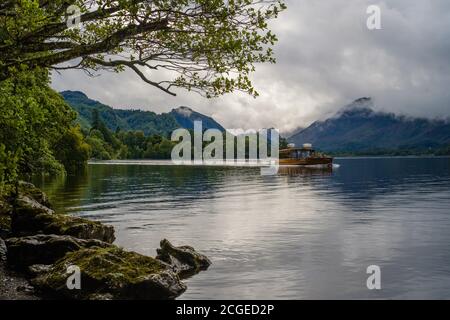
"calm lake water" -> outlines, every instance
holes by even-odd
[[[189,244],[208,256],[213,263],[209,270],[187,280],[188,289],[181,299],[285,299],[450,298],[450,158],[349,158],[335,160],[341,167],[330,172],[290,170],[276,176],[262,177],[258,168],[182,167],[168,166],[158,162],[144,162],[140,165],[91,164],[85,174],[52,181],[41,182],[41,187],[49,194],[58,210],[108,223],[116,226],[117,244],[140,253],[154,256],[160,240],[166,237],[176,245]],[[366,268],[370,265],[380,265],[382,277],[382,290],[369,291],[366,286]]]

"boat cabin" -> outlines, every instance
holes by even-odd
[[[287,149],[280,150],[280,158],[284,159],[288,158],[293,159],[305,159],[310,158],[316,156],[316,151],[313,149],[311,144],[305,144],[300,148],[296,148],[295,145],[290,144]]]

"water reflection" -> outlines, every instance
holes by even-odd
[[[181,298],[394,298],[448,298],[450,294],[450,253],[447,248],[450,238],[450,187],[450,160],[446,158],[388,158],[384,159],[338,159],[339,169],[331,171],[309,171],[289,168],[272,177],[261,176],[259,168],[177,167],[156,164],[152,166],[132,165],[91,165],[84,174],[55,181],[40,181],[41,185],[49,194],[57,209],[115,224],[118,232],[118,244],[152,256],[161,238],[168,238],[176,244],[190,244],[204,252],[214,261],[211,269],[188,280],[188,290]],[[383,290],[375,292],[366,289],[366,266],[377,263],[382,268]]]
[[[316,175],[314,176],[331,176],[333,172],[333,168],[320,168],[312,167],[290,166],[280,166],[278,170],[278,174],[280,175],[295,176],[301,176],[303,177]]]

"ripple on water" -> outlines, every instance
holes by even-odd
[[[41,187],[48,193],[59,210],[113,224],[117,231],[117,243],[131,250],[153,255],[161,239],[168,238],[176,244],[189,244],[208,255],[214,261],[211,269],[188,280],[188,289],[182,298],[292,299],[309,298],[448,298],[450,294],[450,252],[448,248],[450,236],[450,162],[448,158],[369,158],[365,159],[337,159],[340,167],[331,174],[318,172],[262,177],[258,168],[182,167],[167,166],[160,162],[112,165],[108,163],[91,165],[85,176],[69,177],[64,181],[41,183]],[[365,287],[366,267],[372,264],[379,264],[383,273],[383,291],[370,293]]]

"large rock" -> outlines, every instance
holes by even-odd
[[[18,184],[18,190],[20,195],[26,196],[33,199],[43,206],[48,207],[46,208],[51,208],[51,204],[46,194],[32,184],[27,182],[21,181]]]
[[[34,278],[41,275],[48,273],[51,270],[52,266],[53,265],[34,264],[36,265],[33,265],[29,266],[28,271],[29,274]]]
[[[9,190],[6,194],[0,198],[0,236],[10,235],[11,227],[11,218],[16,208],[17,208],[23,212],[43,213],[47,213],[51,214],[54,213],[51,209],[51,205],[47,195],[32,184],[27,182],[20,181],[17,186],[17,192]]]
[[[0,239],[0,263],[5,262],[7,257],[7,248],[5,243],[3,239],[1,237]]]
[[[25,196],[19,196],[16,202],[15,211],[12,216],[11,225],[12,232],[14,236],[23,236],[40,234],[70,235],[82,239],[95,239],[111,243],[115,240],[114,229],[112,226],[102,224],[102,223],[76,217],[60,214],[56,214],[50,209],[42,205],[32,198]]]
[[[167,239],[163,239],[160,243],[160,249],[157,249],[157,256],[156,258],[170,265],[175,272],[181,276],[179,277],[185,278],[193,275],[203,270],[205,270],[211,265],[211,261],[204,255],[197,252],[193,247],[187,246],[183,246],[177,247],[171,244]]]
[[[13,216],[15,212],[16,213],[36,215],[39,214],[54,214],[55,212],[51,209],[50,208],[43,205],[33,198],[29,196],[25,195],[18,195],[14,202],[14,207]]]
[[[44,292],[52,296],[74,299],[174,299],[185,291],[186,287],[175,273],[171,271],[169,266],[159,260],[132,252],[128,252],[115,246],[104,248],[98,248],[82,249],[68,254],[51,267],[49,271],[32,280],[32,284]],[[69,275],[67,271],[69,266],[79,266],[81,275],[81,290],[69,290],[66,285]]]
[[[8,264],[22,270],[32,265],[39,264],[52,264],[66,255],[66,253],[76,251],[82,248],[99,247],[106,248],[104,247],[110,246],[110,244],[97,240],[84,240],[75,238],[70,236],[50,235],[37,235],[33,236],[16,238],[10,238],[6,240]]]

